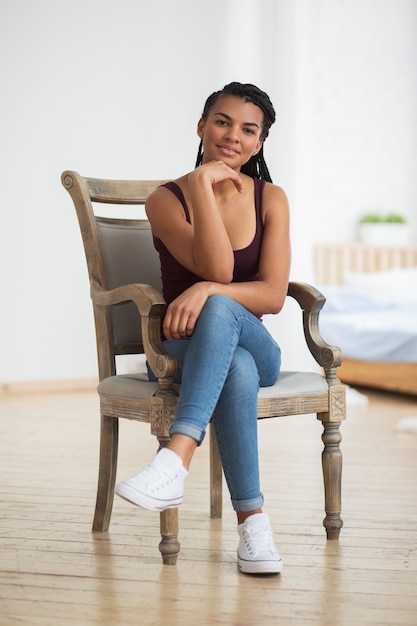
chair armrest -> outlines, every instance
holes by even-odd
[[[319,328],[319,314],[326,301],[325,296],[316,288],[306,283],[294,282],[290,282],[288,288],[288,295],[296,300],[303,312],[303,325],[305,338],[310,352],[318,364],[325,369],[327,375],[329,369],[334,369],[341,365],[343,359],[343,355],[340,348],[327,344],[322,337]]]
[[[160,293],[150,285],[134,283],[128,284],[109,290],[104,289],[95,281],[91,281],[91,297],[94,304],[105,307],[131,302],[135,303],[141,318],[142,341],[148,362],[154,374],[159,378],[174,377],[178,367],[176,356],[167,353],[162,344],[161,333],[161,326],[166,307],[166,303]]]
[[[316,288],[310,284],[299,282],[289,282],[288,289],[288,295],[296,300],[302,310],[312,311],[315,310],[321,310],[325,303],[326,299],[324,295]]]

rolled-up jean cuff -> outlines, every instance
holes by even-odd
[[[174,421],[171,426],[169,432],[171,437],[174,434],[182,434],[190,437],[196,441],[200,446],[204,439],[205,435],[205,431],[203,431],[199,428],[187,422],[180,422]]]
[[[253,499],[247,500],[239,500],[241,501],[232,500],[232,504],[234,511],[239,512],[255,511],[256,510],[262,508],[264,503],[264,498],[262,493],[259,497]]]

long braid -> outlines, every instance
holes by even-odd
[[[203,142],[201,139],[200,142],[197,157],[195,167],[196,169],[202,162],[203,152],[202,148],[203,146]]]
[[[211,108],[220,97],[227,96],[235,96],[252,103],[259,107],[262,111],[264,115],[261,137],[264,141],[268,136],[270,128],[276,119],[276,114],[269,96],[253,84],[244,84],[237,82],[232,82],[219,91],[212,93],[207,99],[203,110],[202,117],[205,121]],[[250,159],[247,163],[242,166],[241,170],[244,174],[271,182],[272,180],[264,158],[263,143],[260,151]],[[202,140],[200,143],[196,163],[196,167],[201,165],[203,156],[202,147]]]

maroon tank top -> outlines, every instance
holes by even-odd
[[[263,230],[262,197],[265,181],[254,178],[254,200],[256,215],[256,230],[252,242],[245,248],[234,251],[235,264],[232,282],[244,282],[258,279],[258,269]],[[154,237],[154,245],[160,256],[161,272],[164,298],[168,304],[195,283],[204,280],[181,265],[171,254],[159,238]],[[163,185],[171,191],[179,200],[182,204],[187,222],[191,223],[189,211],[182,191],[176,183],[168,182]]]

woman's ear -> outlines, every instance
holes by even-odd
[[[201,118],[198,123],[197,128],[197,133],[200,139],[202,139],[204,132],[204,122],[203,118]]]
[[[263,139],[259,139],[259,140],[256,147],[253,152],[253,156],[256,156],[254,155],[258,154],[262,147],[263,143]]]

